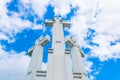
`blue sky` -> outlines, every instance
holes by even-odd
[[[120,6],[119,4],[120,0],[89,0],[91,1],[85,0],[0,0],[0,80],[25,80],[26,71],[30,60],[30,58],[27,54],[28,50],[41,35],[45,35],[49,34],[51,37],[51,27],[47,27],[46,29],[44,23],[46,19],[51,19],[55,16],[61,17],[63,19],[72,21],[71,22],[71,28],[69,29],[64,29],[65,35],[73,35],[81,47],[81,50],[84,52],[85,56],[84,60],[89,79],[90,80],[120,80],[120,27],[119,29],[120,22],[119,24],[120,18]],[[45,48],[45,49],[52,45],[51,44],[50,42]],[[44,52],[44,56],[48,54],[46,50]],[[42,61],[47,62],[47,57],[43,57],[46,58]],[[44,62],[43,66],[46,67]]]

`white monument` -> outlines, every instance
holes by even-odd
[[[43,50],[44,45],[48,43],[50,41],[50,37],[48,35],[45,37],[43,37],[43,36],[38,39],[35,44],[32,48],[30,48],[28,52],[31,57],[30,65],[29,65],[27,73],[27,80],[88,80],[87,75],[85,71],[85,67],[83,62],[82,59],[84,56],[84,55],[80,50],[79,46],[75,40],[71,37],[70,36],[64,37],[64,34],[63,27],[65,27],[69,28],[70,26],[70,22],[65,20],[61,20],[61,18],[55,18],[52,20],[46,20],[45,26],[53,26],[52,31],[52,48],[49,48],[48,51],[48,57],[47,68],[46,70],[42,70],[42,62]],[[65,44],[68,44],[70,47],[70,49],[66,49]]]

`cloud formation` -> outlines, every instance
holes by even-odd
[[[100,60],[104,61],[105,60],[114,58],[115,59],[120,58],[120,49],[119,51],[120,43],[120,31],[119,24],[120,26],[119,20],[120,22],[120,15],[119,17],[120,12],[120,8],[119,3],[120,1],[112,0],[109,1],[109,2],[106,0],[102,1],[100,3],[100,12],[98,16],[96,18],[96,23],[93,25],[92,26],[93,30],[94,28],[96,32],[96,36],[93,38],[93,42],[98,43],[99,45],[98,47],[92,48],[93,52],[93,55],[100,58]]]
[[[27,16],[31,16],[29,15],[31,13],[32,13],[31,11],[27,13],[30,13],[28,14],[27,14],[26,15],[27,11],[26,13],[24,9],[29,9],[30,5],[29,7],[26,0],[26,4],[19,2],[19,4],[13,4],[16,5],[20,6],[18,8],[19,12],[15,11],[12,11],[8,9],[8,5],[9,7],[12,2],[12,0],[1,0],[0,3],[0,8],[1,6],[0,11],[0,40],[8,40],[9,42],[13,42],[15,41],[14,36],[17,33],[23,30],[24,29],[29,29],[27,28],[36,29],[42,29],[43,26],[41,24],[37,24],[36,22],[38,19],[36,18],[34,22],[32,22],[28,19],[23,19],[20,17],[25,16],[23,17]],[[37,7],[38,5],[36,4],[40,2],[32,2],[35,3],[31,5],[33,5],[33,9],[34,9],[34,5],[36,5],[35,9],[38,9]],[[35,11],[38,15],[39,13],[42,17],[44,15],[40,13],[42,12],[38,12],[38,14],[36,11],[38,10],[35,10]],[[46,7],[45,8],[41,7],[41,9],[43,8],[44,10]],[[44,14],[44,11],[42,10],[40,10],[38,11],[43,11]]]
[[[0,66],[1,64],[0,69],[0,79],[3,80],[25,80],[26,73],[27,69],[30,59],[28,56],[25,56],[25,52],[23,52],[19,53],[19,54],[13,51],[7,52],[2,49],[2,46],[0,46]]]
[[[119,13],[120,15],[120,7],[118,1],[110,0],[111,1],[103,0],[92,0],[92,2],[89,2],[85,0],[86,1],[83,1],[84,6],[81,5],[76,14],[71,20],[72,24],[72,27],[70,31],[74,34],[78,36],[79,42],[81,46],[87,47],[91,49],[91,57],[97,57],[102,61],[104,61],[110,59],[115,59],[120,58],[120,50],[118,49],[120,44],[120,35],[119,30],[120,30],[119,26],[120,24],[119,22],[120,18]],[[94,36],[91,36],[88,34],[87,33],[89,32],[89,28],[94,30]],[[94,43],[99,45],[98,46],[94,46],[90,44],[87,43],[92,42]],[[85,40],[85,38],[89,35],[90,37],[92,39],[90,40]],[[84,7],[85,5],[85,9]],[[112,44],[113,42],[113,46]]]

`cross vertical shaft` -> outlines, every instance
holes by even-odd
[[[48,59],[48,73],[47,71],[48,76],[47,79],[50,80],[66,80],[66,76],[65,61],[65,44],[64,35],[63,31],[64,33],[63,28],[63,26],[69,26],[65,24],[69,24],[65,21],[63,21],[59,18],[53,18],[55,19],[47,22],[45,23],[49,26],[53,25],[52,32],[52,44],[53,54],[49,54]]]

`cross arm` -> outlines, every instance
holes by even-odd
[[[28,55],[30,55],[31,56],[33,51],[35,47],[35,46],[39,45],[43,46],[49,42],[50,41],[50,37],[48,35],[44,36],[46,37],[42,36],[38,39],[36,40],[35,45],[32,46],[28,51]]]
[[[49,41],[50,43],[50,36],[46,35],[45,37],[40,43],[42,46],[46,45]]]
[[[46,37],[42,36],[36,41],[35,45],[39,45],[43,46],[49,42],[50,41],[50,37],[48,35],[44,36]]]
[[[52,20],[46,20],[45,23],[46,28],[48,26],[53,26],[54,21]]]
[[[71,48],[73,47],[77,47],[78,48],[80,53],[83,58],[84,56],[83,52],[79,49],[79,45],[72,37],[68,36],[66,36],[65,41]]]
[[[70,36],[66,36],[65,38],[65,42],[71,47],[73,47],[75,45],[74,42],[74,40],[73,42]]]
[[[68,20],[63,20],[62,23],[64,27],[70,28],[70,21]]]

